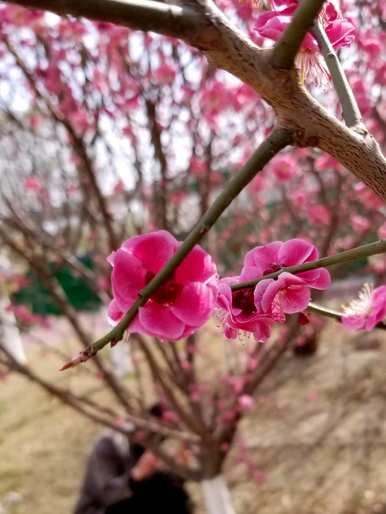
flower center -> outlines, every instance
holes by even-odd
[[[365,316],[371,313],[372,306],[372,302],[373,286],[368,284],[364,284],[364,285],[359,293],[358,298],[351,301],[348,306],[343,306],[344,314],[347,316],[351,316],[360,315]]]
[[[174,304],[177,299],[181,293],[184,285],[175,282],[173,277],[168,280],[152,295],[151,299],[159,304]],[[155,277],[155,273],[148,271],[145,277],[145,283],[147,284]]]
[[[253,288],[246,288],[244,289],[240,289],[232,292],[232,306],[241,309],[244,313],[251,314],[257,311],[254,302],[254,292]]]
[[[281,268],[278,264],[274,263],[272,263],[270,267],[266,269],[264,273],[263,272],[263,276],[267,275],[271,273],[273,273],[281,269]]]

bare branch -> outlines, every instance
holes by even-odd
[[[346,76],[342,68],[336,53],[325,31],[319,22],[315,22],[313,30],[313,33],[319,45],[321,51],[331,75],[334,86],[342,107],[343,118],[348,127],[354,127],[361,124],[361,114],[357,103]]]
[[[344,315],[343,313],[327,307],[316,304],[312,302],[307,306],[309,310],[316,313],[336,320],[341,322],[342,318]],[[374,328],[385,330],[386,330],[386,326],[383,322],[379,322]]]

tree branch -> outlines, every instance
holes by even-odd
[[[277,271],[263,276],[258,279],[235,284],[231,286],[232,290],[255,287],[258,282],[264,279],[277,278],[281,273],[286,272],[295,274],[304,271],[340,264],[383,253],[386,253],[386,240],[380,240],[375,242],[367,244],[348,250],[344,251],[332,256],[323,257],[317,260],[298,265],[283,268]]]
[[[309,310],[316,313],[336,320],[340,322],[341,322],[342,318],[344,315],[343,313],[330,308],[325,307],[311,302],[308,306],[308,310]],[[386,330],[386,326],[384,322],[380,322],[374,327],[379,329]]]
[[[354,127],[361,124],[361,114],[354,95],[335,51],[324,29],[320,23],[317,20],[314,25],[313,32],[331,75],[334,86],[342,107],[343,118],[348,127]]]
[[[262,143],[241,170],[237,172],[201,219],[192,230],[175,254],[139,294],[132,306],[121,320],[117,326],[82,352],[61,369],[66,369],[87,360],[109,343],[115,343],[121,340],[128,327],[137,314],[140,307],[144,305],[151,296],[169,277],[195,245],[202,239],[233,200],[266,164],[282,149],[292,142],[291,135],[285,130],[278,128]]]
[[[206,9],[197,3],[197,9],[184,7],[168,6],[148,0],[138,1],[128,0],[124,1],[101,0],[78,2],[74,0],[11,0],[20,5],[50,9],[60,14],[65,12],[123,24],[143,30],[152,30],[166,34],[165,25],[177,36],[204,52],[212,64],[231,73],[250,86],[273,107],[277,115],[279,125],[288,129],[293,135],[295,145],[302,147],[316,147],[327,152],[355,175],[376,193],[386,200],[386,160],[374,138],[364,130],[353,130],[347,127],[320,105],[300,83],[296,70],[277,68],[272,65],[272,54],[279,52],[280,44],[272,50],[258,48],[245,34],[232,24],[214,3],[208,0]],[[307,27],[302,29],[304,35],[314,22],[311,14],[317,12],[316,6],[322,6],[322,0],[313,0],[312,8],[306,6],[312,3],[308,0],[298,10],[296,15],[302,19],[301,13],[307,13]],[[147,23],[138,23],[141,18],[138,14],[145,10],[152,20]],[[175,27],[168,16],[170,8],[177,14]],[[153,10],[150,16],[149,5]],[[110,10],[111,5],[116,7]]]
[[[271,62],[274,68],[285,69],[290,69],[294,67],[294,61],[302,43],[307,33],[312,27],[323,6],[324,0],[304,0],[296,11],[290,23],[273,50]]]
[[[151,0],[35,0],[10,0],[10,3],[15,3],[24,7],[51,11],[59,15],[68,15],[84,17],[98,21],[104,21],[140,30],[157,32],[168,36],[179,37],[191,41],[199,37],[199,33],[203,26],[203,16],[196,10],[190,7],[171,5]]]

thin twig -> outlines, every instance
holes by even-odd
[[[265,279],[276,278],[283,272],[293,273],[298,273],[322,267],[327,267],[352,261],[378,254],[386,253],[386,240],[381,240],[374,242],[359,246],[359,247],[344,251],[332,256],[324,257],[317,260],[298,265],[282,268],[279,270],[256,279],[231,285],[231,290],[236,290],[254,287],[260,281]]]
[[[321,306],[312,302],[307,306],[309,310],[316,313],[336,320],[340,322],[342,321],[342,317],[344,316],[344,313],[328,308],[324,306]],[[380,322],[373,328],[383,329],[381,330],[386,330],[386,326],[384,322]]]
[[[316,21],[314,25],[313,32],[330,73],[338,97],[342,107],[342,113],[344,121],[348,127],[353,127],[361,124],[362,117],[354,95],[337,55],[325,31],[320,22]]]

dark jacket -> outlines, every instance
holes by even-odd
[[[123,436],[107,431],[98,439],[88,458],[86,469],[78,500],[73,514],[105,514],[106,507],[130,496],[129,481],[130,471],[135,464],[139,457],[135,453],[134,449],[130,447],[128,440]]]
[[[144,452],[144,448],[138,444],[130,445],[128,439],[109,431],[103,434],[97,441],[89,456],[79,498],[73,514],[151,514],[163,509],[169,514],[189,514],[191,510],[188,497],[183,487],[183,481],[178,477],[170,473],[158,471],[142,481],[136,481],[130,478],[130,472]]]
[[[183,487],[183,481],[172,473],[157,471],[149,477],[143,480],[137,482],[131,479],[130,486],[133,494],[128,498],[114,504],[107,508],[105,514],[155,514],[159,512],[164,512],[168,514],[190,514],[192,510],[189,498]]]

